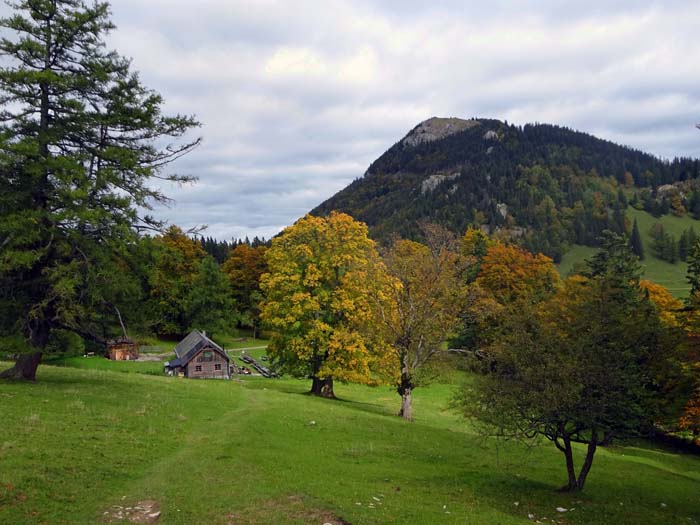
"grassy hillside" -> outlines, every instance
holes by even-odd
[[[651,247],[652,241],[649,231],[654,223],[660,222],[668,233],[672,234],[678,239],[683,231],[693,226],[700,235],[700,222],[687,216],[681,218],[671,215],[667,215],[660,218],[654,217],[648,213],[630,207],[627,211],[627,215],[631,221],[637,220],[645,251],[646,257],[642,262],[643,272],[643,277],[666,287],[674,295],[681,298],[687,295],[689,287],[685,279],[688,266],[682,262],[671,264],[656,258],[652,253]],[[580,263],[589,258],[595,253],[597,249],[584,246],[573,246],[563,257],[558,267],[561,275],[566,276],[576,263]]]
[[[557,267],[561,276],[565,277],[573,270],[575,265],[580,264],[591,257],[597,252],[597,248],[589,247],[588,246],[574,245],[569,251],[564,254],[561,261]]]
[[[37,384],[0,383],[2,426],[0,441],[0,524],[114,522],[145,502],[162,512],[160,523],[422,524],[427,523],[511,524],[528,522],[529,513],[542,523],[586,524],[700,523],[700,458],[645,446],[613,447],[599,451],[585,494],[569,495],[554,491],[564,482],[563,456],[548,444],[529,450],[512,442],[497,446],[447,408],[454,386],[436,385],[415,391],[417,421],[409,425],[395,416],[399,398],[392,389],[337,385],[338,402],[303,396],[309,385],[303,381],[249,378],[239,381],[199,381],[63,367],[41,366]],[[572,510],[559,514],[556,506]]]
[[[643,243],[646,257],[643,263],[645,277],[668,288],[671,293],[679,297],[686,297],[689,287],[685,279],[688,266],[683,262],[672,264],[658,259],[652,255],[651,247],[652,241],[649,232],[653,224],[658,222],[663,224],[665,230],[679,239],[683,231],[693,226],[696,232],[700,233],[700,222],[686,216],[681,218],[671,215],[667,215],[660,218],[653,217],[649,213],[632,208],[628,208],[627,214],[631,221],[637,220]]]

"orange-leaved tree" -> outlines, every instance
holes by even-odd
[[[533,254],[517,246],[498,243],[488,248],[482,262],[476,280],[477,285],[490,291],[501,304],[510,304],[523,300],[531,302],[537,302],[551,295],[555,290],[560,280],[552,259],[542,254]]]
[[[488,344],[490,339],[499,331],[503,320],[514,310],[543,301],[551,296],[560,285],[559,275],[551,259],[541,254],[534,255],[518,246],[503,243],[489,238],[481,231],[469,229],[462,240],[462,252],[472,264],[465,274],[469,283],[469,289],[464,306],[462,326],[457,336],[450,341],[451,345],[467,350],[476,351]]]
[[[639,284],[640,288],[648,295],[650,301],[657,307],[660,319],[667,325],[673,327],[677,327],[681,324],[684,314],[684,307],[683,302],[672,295],[666,287],[645,279],[640,279]]]
[[[381,264],[373,241],[368,238],[367,227],[348,215],[334,212],[327,218],[305,216],[274,239],[265,256],[269,271],[261,277],[261,287],[265,295],[261,310],[261,318],[272,334],[268,352],[279,370],[312,379],[311,394],[334,398],[333,379],[374,385],[383,381],[385,372],[396,368],[390,365],[391,357],[386,347],[364,333],[359,327],[366,325],[371,314],[370,297],[383,282]]]

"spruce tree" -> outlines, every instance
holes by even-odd
[[[635,218],[633,225],[632,231],[630,237],[630,247],[632,251],[640,260],[644,260],[645,256],[644,249],[638,226],[637,220]]]
[[[5,59],[0,70],[0,172],[2,191],[0,202],[0,329],[25,339],[26,350],[5,376],[33,379],[44,350],[56,330],[66,330],[89,336],[86,324],[97,308],[109,308],[107,297],[101,299],[101,280],[95,276],[96,262],[132,243],[138,228],[158,228],[160,223],[140,213],[154,202],[167,200],[151,183],[154,178],[183,182],[189,177],[162,174],[161,168],[196,147],[200,140],[180,141],[184,134],[199,123],[192,117],[162,115],[162,97],[142,85],[137,74],[131,71],[130,61],[105,48],[104,39],[113,28],[108,3],[77,0],[25,0],[12,4],[14,14],[0,21],[0,25],[14,34],[0,41],[0,51]],[[91,306],[86,308],[86,297],[92,297]]]

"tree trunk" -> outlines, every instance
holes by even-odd
[[[312,380],[312,387],[309,393],[316,396],[327,398],[335,399],[333,387],[333,378],[319,378],[313,375]]]
[[[563,447],[555,440],[556,447],[565,454],[568,477],[568,484],[561,488],[560,491],[565,492],[571,492],[582,491],[591,468],[593,460],[598,444],[598,437],[597,432],[594,428],[591,433],[591,437],[588,443],[586,456],[580,472],[577,479],[574,463],[570,436],[562,431],[562,439],[564,443]]]
[[[36,377],[36,372],[41,360],[43,353],[41,352],[36,352],[29,354],[22,354],[18,357],[14,366],[0,373],[0,379],[18,379],[22,380],[35,381]]]
[[[0,378],[5,379],[16,379],[36,381],[36,372],[43,355],[43,349],[45,349],[48,343],[50,335],[50,325],[44,319],[49,316],[44,311],[44,317],[34,319],[27,324],[29,344],[37,351],[30,353],[20,354],[17,358],[14,366],[0,373]]]
[[[412,391],[414,387],[410,377],[404,372],[402,372],[400,384],[397,389],[402,401],[401,408],[398,414],[399,416],[408,421],[412,421]]]
[[[585,484],[586,478],[591,468],[594,456],[597,446],[597,432],[593,428],[590,441],[588,444],[587,452],[585,460],[578,478],[577,485],[579,491],[583,489]]]
[[[562,438],[565,446],[563,451],[565,455],[568,478],[568,484],[561,489],[562,492],[571,492],[576,491],[578,487],[573,457],[573,452],[569,436],[565,434]]]
[[[399,414],[403,419],[408,421],[412,421],[412,406],[411,399],[412,391],[409,387],[401,394],[402,402],[401,409]]]

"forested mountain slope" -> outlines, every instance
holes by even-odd
[[[548,124],[529,124],[521,127],[490,119],[431,118],[417,126],[373,163],[364,175],[313,210],[312,214],[326,214],[333,210],[343,211],[367,223],[374,238],[382,242],[396,234],[411,238],[420,237],[418,222],[423,219],[442,224],[460,234],[471,224],[478,224],[505,237],[515,238],[530,250],[546,253],[558,261],[572,244],[595,246],[602,230],[629,231],[630,225],[624,218],[628,202],[659,216],[671,211],[700,213],[700,193],[696,184],[700,168],[697,159],[677,159],[669,161],[580,132]]]

